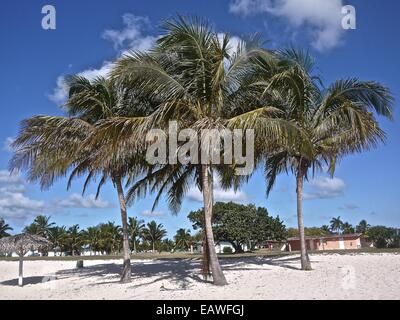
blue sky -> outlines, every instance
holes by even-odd
[[[399,53],[400,47],[398,39],[400,3],[395,0],[354,0],[346,2],[339,0],[232,0],[210,1],[175,0],[163,1],[109,1],[103,0],[59,1],[7,0],[2,2],[0,17],[0,37],[2,44],[0,55],[2,75],[0,79],[1,105],[0,130],[0,214],[18,231],[38,214],[50,215],[57,224],[70,225],[78,223],[83,227],[107,221],[120,222],[116,193],[110,184],[105,187],[98,202],[93,199],[94,187],[83,198],[80,194],[82,183],[78,179],[70,191],[66,191],[66,180],[60,180],[50,190],[42,191],[36,184],[27,184],[23,175],[10,177],[6,171],[11,154],[7,144],[18,134],[19,121],[36,114],[61,115],[59,105],[64,96],[61,78],[67,74],[79,73],[88,76],[106,73],[109,62],[128,49],[147,49],[159,34],[159,22],[178,13],[206,17],[218,32],[228,32],[237,39],[258,31],[262,34],[267,47],[275,48],[291,44],[309,49],[316,58],[318,69],[326,84],[338,78],[355,76],[365,80],[375,80],[387,85],[398,100],[400,89],[398,77],[400,73]],[[400,140],[399,111],[395,108],[395,122],[380,119],[381,124],[388,136],[387,144],[373,151],[347,157],[339,163],[334,180],[321,173],[306,185],[304,207],[306,226],[327,224],[332,216],[339,216],[353,224],[365,218],[370,224],[382,224],[400,227],[399,191],[400,171],[398,165]],[[256,172],[250,182],[238,193],[217,191],[218,198],[265,206],[273,216],[278,214],[288,226],[296,226],[294,176],[281,176],[268,200],[265,195],[265,183],[261,172]],[[161,202],[156,212],[150,213],[152,197],[137,202],[129,210],[129,216],[140,216],[147,221],[155,219],[166,226],[171,237],[179,227],[191,228],[186,216],[189,211],[201,207],[196,190],[191,190],[179,214],[175,217],[168,211],[165,201]],[[340,25],[340,9],[345,3],[356,7],[356,30],[343,30]],[[45,30],[41,28],[42,8],[46,3],[56,7],[56,30]]]

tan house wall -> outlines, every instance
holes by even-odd
[[[307,239],[306,242],[307,249],[311,251],[326,250],[352,249],[359,249],[365,246],[366,242],[364,241],[362,242],[360,237],[354,237],[338,238],[334,238],[316,239]],[[289,240],[288,242],[290,251],[300,251],[300,240]],[[341,245],[341,240],[342,242],[342,248]]]

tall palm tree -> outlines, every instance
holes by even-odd
[[[343,230],[344,224],[342,220],[341,221],[340,216],[337,217],[330,220],[330,229],[334,232],[340,235]]]
[[[100,245],[107,254],[114,254],[119,252],[121,248],[121,242],[123,245],[123,229],[119,226],[114,223],[109,221],[110,222],[99,224],[100,234]]]
[[[353,234],[355,232],[354,228],[350,223],[346,222],[344,222],[342,226],[342,233],[345,234]]]
[[[326,89],[322,89],[319,84],[320,80],[313,75],[313,60],[307,53],[293,49],[277,52],[279,63],[267,69],[273,69],[273,74],[267,73],[266,81],[259,81],[256,85],[264,89],[264,94],[274,95],[281,105],[282,117],[298,126],[299,132],[297,138],[286,145],[281,142],[266,154],[266,175],[268,183],[267,194],[271,190],[278,174],[291,171],[296,176],[297,208],[297,214],[301,248],[301,264],[303,270],[310,270],[311,266],[307,253],[305,243],[302,207],[302,194],[304,181],[312,174],[322,169],[324,164],[328,164],[330,175],[334,174],[335,167],[338,159],[348,154],[370,149],[385,140],[385,134],[380,128],[374,113],[392,118],[392,108],[393,98],[389,89],[376,82],[369,81],[365,82],[355,78],[338,80],[334,82]]]
[[[101,241],[101,235],[100,228],[97,226],[93,227],[89,227],[85,230],[83,231],[83,235],[85,243],[90,247],[92,253],[93,251],[96,256],[96,251],[100,251],[101,247],[100,245]]]
[[[129,282],[131,277],[130,255],[126,203],[123,188],[123,178],[129,170],[131,176],[135,168],[133,158],[122,157],[107,150],[106,140],[93,143],[86,143],[97,122],[118,115],[127,115],[132,116],[147,111],[145,103],[139,102],[132,92],[127,92],[115,86],[108,80],[101,77],[91,80],[77,76],[72,76],[67,79],[69,91],[69,97],[63,109],[67,112],[67,117],[43,116],[36,116],[23,121],[21,131],[13,146],[16,151],[10,165],[11,169],[19,169],[28,168],[29,180],[34,181],[39,180],[42,188],[49,188],[57,178],[63,177],[71,171],[68,187],[70,187],[72,179],[81,175],[87,175],[83,188],[83,194],[89,183],[97,177],[101,176],[96,197],[100,194],[101,187],[110,179],[117,191],[121,214],[122,227],[124,236],[123,245],[123,253],[124,265],[121,277],[121,282]],[[107,160],[103,156],[107,154]]]
[[[135,217],[129,217],[128,220],[128,225],[129,235],[130,239],[133,244],[133,249],[136,254],[137,252],[137,242],[138,240],[141,236],[145,227],[144,220],[139,219]]]
[[[162,239],[167,233],[162,224],[157,224],[154,220],[148,223],[147,222],[147,227],[143,229],[143,237],[151,243],[153,253],[155,253],[155,245],[157,242],[162,240]]]
[[[50,216],[38,215],[30,225],[24,228],[24,232],[41,236],[46,238],[48,235],[51,229],[55,224],[54,222],[49,223],[51,218]]]
[[[53,245],[53,249],[55,250],[59,249],[60,251],[60,255],[61,255],[65,248],[68,237],[67,231],[65,226],[60,227],[56,226],[51,228],[50,227],[47,238]]]
[[[359,233],[366,234],[369,228],[371,227],[370,224],[367,223],[367,221],[363,219],[359,223],[356,227],[356,232]]]
[[[0,221],[0,239],[4,237],[7,237],[11,235],[6,231],[10,231],[14,229],[12,228],[7,224],[3,218],[1,218]]]
[[[174,235],[175,247],[179,248],[183,248],[188,249],[192,245],[193,241],[192,237],[190,233],[190,230],[187,230],[183,228],[179,228],[181,229],[178,229],[175,236]]]
[[[82,231],[79,230],[79,226],[80,225],[76,224],[67,229],[67,239],[66,241],[68,250],[70,250],[72,255],[73,256],[74,256],[81,251],[84,240]]]
[[[149,53],[133,52],[117,61],[111,75],[113,80],[127,87],[136,89],[143,95],[159,101],[159,106],[150,116],[143,119],[131,119],[127,117],[114,118],[102,123],[95,134],[100,141],[112,136],[118,141],[134,140],[142,139],[151,128],[167,129],[170,121],[177,121],[179,128],[189,128],[194,130],[200,138],[202,129],[220,129],[242,127],[250,120],[262,127],[262,131],[269,136],[281,136],[284,129],[293,128],[276,117],[274,108],[270,108],[254,94],[255,90],[248,86],[257,68],[254,62],[260,52],[267,53],[260,49],[257,41],[243,42],[237,48],[233,48],[228,34],[221,36],[211,30],[207,23],[197,18],[188,19],[180,17],[164,23],[165,34],[159,39],[155,48]],[[206,246],[214,284],[219,285],[227,284],[216,254],[211,222],[213,201],[213,173],[226,167],[203,163],[189,163],[185,164],[159,164],[152,167],[144,178],[133,184],[127,194],[128,201],[145,195],[147,191],[158,192],[153,207],[158,203],[162,194],[167,193],[170,209],[174,212],[178,212],[182,201],[192,182],[202,191],[204,205]],[[229,187],[224,182],[223,187]]]

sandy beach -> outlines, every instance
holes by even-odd
[[[22,289],[17,286],[18,263],[13,261],[0,261],[0,299],[209,299],[398,299],[400,295],[400,254],[381,254],[311,255],[314,270],[310,272],[299,271],[299,257],[294,255],[277,258],[262,258],[222,259],[221,262],[229,284],[224,287],[217,287],[203,281],[199,273],[200,267],[199,261],[187,260],[133,260],[133,278],[131,284],[118,284],[121,260],[86,260],[84,269],[75,269],[75,261],[26,261],[24,265],[25,285]]]

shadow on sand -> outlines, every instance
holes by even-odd
[[[209,281],[204,280],[201,271],[201,261],[189,259],[180,259],[174,260],[166,260],[132,261],[132,284],[131,289],[156,283],[162,283],[160,290],[169,290],[168,288],[164,288],[163,281],[174,284],[182,290],[188,289],[193,282],[209,283]],[[220,259],[221,266],[224,271],[229,271],[270,270],[267,266],[274,266],[294,270],[300,270],[300,256],[291,257],[255,257]],[[56,273],[58,279],[64,279],[73,277],[82,278],[95,278],[102,279],[90,285],[94,286],[119,282],[122,264],[110,263],[87,266],[80,269],[71,269],[61,270]],[[24,284],[35,284],[43,282],[43,277],[28,277],[24,279]],[[6,280],[0,284],[9,286],[18,285],[18,279]],[[135,279],[149,279],[149,281],[135,284]]]
[[[30,277],[24,277],[23,280],[23,285],[29,285],[33,284],[44,283],[50,281],[56,280],[56,278],[55,277],[43,276],[34,276]],[[14,279],[8,280],[1,282],[0,281],[0,285],[9,286],[18,286],[18,278]]]

